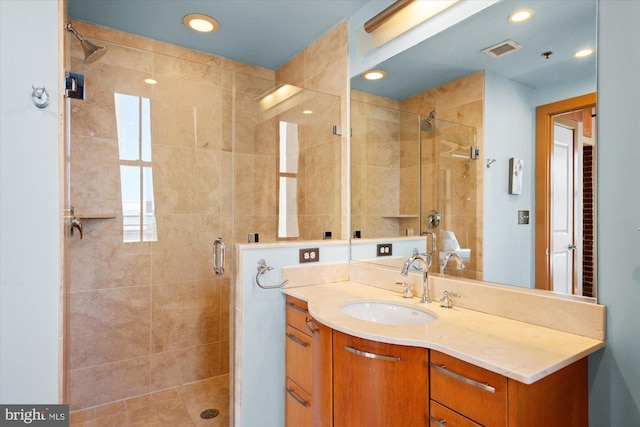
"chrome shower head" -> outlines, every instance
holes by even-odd
[[[79,41],[83,49],[85,56],[84,63],[89,64],[93,63],[99,60],[107,52],[107,48],[103,46],[99,46],[87,40],[74,29],[71,24],[67,24],[66,29],[74,34]]]
[[[420,121],[420,130],[426,132],[430,132],[433,128],[432,118],[433,119],[435,119],[436,115],[435,111],[432,111],[427,118],[424,119]]]

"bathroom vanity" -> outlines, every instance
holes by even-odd
[[[287,374],[286,405],[287,426],[382,427],[405,426],[538,426],[543,425],[588,426],[587,356],[604,346],[604,341],[458,307],[447,309],[440,307],[438,303],[420,304],[417,299],[403,299],[400,293],[352,282],[343,282],[285,289],[287,308],[286,370]],[[344,307],[355,300],[404,306],[418,312],[427,312],[436,319],[417,324],[391,324],[356,318],[345,312]]]

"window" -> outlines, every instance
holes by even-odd
[[[157,241],[157,232],[155,216],[153,192],[153,182],[151,160],[150,103],[150,99],[130,95],[115,93],[115,101],[121,177],[121,190],[123,217],[123,242],[134,242]]]
[[[299,237],[297,195],[297,181],[299,149],[298,138],[298,124],[281,121],[279,123],[279,154],[280,158],[279,167],[279,193],[278,238],[290,238]]]

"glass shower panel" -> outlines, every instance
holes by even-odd
[[[238,76],[236,116],[238,122],[236,138],[238,153],[236,157],[236,228],[239,241],[243,241],[248,234],[259,233],[259,242],[268,242],[283,239],[321,239],[324,231],[331,231],[338,237],[341,225],[341,175],[340,171],[341,139],[333,127],[341,122],[339,97],[288,85],[274,87],[272,81],[262,80],[246,76]]]
[[[453,268],[447,269],[447,274],[458,275],[474,278],[478,264],[480,232],[478,221],[479,196],[477,188],[477,176],[481,164],[472,153],[476,148],[477,135],[474,127],[459,124],[432,117],[430,129],[422,128],[423,148],[423,206],[422,213],[424,226],[428,228],[425,216],[433,208],[441,214],[441,221],[438,227],[438,260],[433,260],[438,265],[448,251],[454,251],[465,263],[465,270],[458,271]]]

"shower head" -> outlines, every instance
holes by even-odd
[[[420,130],[426,132],[428,132],[432,130],[433,126],[432,119],[435,119],[436,115],[435,111],[432,111],[429,115],[428,117],[423,120],[420,121]]]
[[[89,64],[93,63],[102,58],[106,52],[107,48],[103,46],[99,46],[87,40],[74,29],[71,24],[67,24],[66,29],[74,34],[79,41],[83,49],[85,56],[84,63]]]

